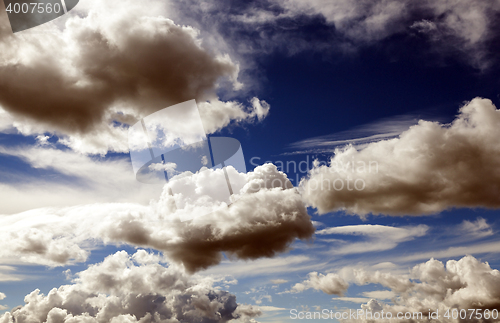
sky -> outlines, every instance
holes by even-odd
[[[256,1],[80,0],[75,8],[57,19],[13,34],[4,0],[0,5],[0,323],[23,322],[143,322],[374,322],[365,316],[351,316],[359,310],[378,314],[377,322],[497,322],[500,305],[500,109],[499,27],[500,1],[318,0],[262,0]],[[144,183],[136,173],[134,151],[141,151],[131,131],[143,121],[161,149],[169,150],[209,138],[211,155],[219,136],[237,139],[246,171],[227,160],[225,165],[200,171],[167,183]],[[219,189],[226,181],[234,187],[230,200],[220,200]],[[157,164],[169,177],[184,165]],[[170,113],[168,122],[153,124],[161,113]],[[191,123],[181,116],[193,112],[200,117]],[[204,166],[218,163],[201,159]]]

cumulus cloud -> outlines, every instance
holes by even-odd
[[[6,295],[4,293],[0,292],[0,300],[2,300],[6,298]],[[6,310],[8,307],[4,305],[1,305],[0,303],[0,310]]]
[[[477,98],[463,105],[455,121],[450,124],[442,124],[435,122],[420,121],[396,138],[368,144],[363,150],[357,150],[351,146],[336,150],[328,165],[315,164],[308,177],[301,182],[302,195],[309,205],[318,208],[320,213],[342,210],[363,216],[367,214],[408,215],[434,214],[453,207],[475,207],[496,208],[500,207],[498,196],[500,188],[500,113],[490,100]]]
[[[351,278],[357,285],[372,284],[379,284],[390,289],[391,293],[395,295],[392,299],[393,305],[389,305],[374,299],[361,307],[366,310],[391,312],[395,319],[397,312],[423,312],[423,319],[413,320],[398,320],[402,322],[428,322],[427,315],[430,309],[440,311],[440,317],[434,322],[493,322],[498,320],[485,319],[480,320],[467,316],[466,320],[447,318],[443,317],[448,308],[465,309],[478,309],[485,310],[498,309],[500,305],[500,271],[491,268],[487,262],[482,262],[471,256],[466,256],[459,260],[450,260],[444,264],[438,260],[432,259],[424,263],[419,264],[412,268],[409,274],[401,275],[363,270],[355,270]],[[354,322],[371,322],[371,320],[358,319]],[[382,322],[388,322],[391,320],[376,320]]]
[[[231,166],[227,169],[230,176],[247,182],[241,189],[235,202],[229,206],[208,195],[213,183],[212,176],[223,177],[223,170],[207,170],[189,177],[188,188],[200,195],[193,198],[181,194],[169,195],[169,185],[179,185],[180,181],[174,181],[166,185],[160,199],[147,206],[130,203],[114,203],[85,205],[63,208],[50,208],[36,209],[17,214],[1,217],[0,228],[2,236],[0,258],[16,257],[24,261],[55,266],[77,261],[84,261],[88,255],[87,247],[93,241],[118,244],[122,243],[153,248],[163,251],[172,260],[182,264],[190,273],[219,263],[222,259],[222,251],[231,258],[246,259],[256,259],[262,257],[271,257],[288,250],[289,246],[296,238],[309,239],[315,231],[300,196],[286,178],[285,174],[278,171],[273,164],[265,164],[246,174],[238,174]],[[187,214],[205,214],[185,223],[180,219]],[[184,205],[179,210],[175,205]],[[278,177],[284,181],[275,181]]]
[[[450,260],[444,263],[434,259],[416,265],[406,273],[399,273],[381,269],[361,267],[344,267],[335,273],[321,274],[312,271],[306,280],[293,286],[290,292],[299,293],[311,288],[330,294],[341,295],[347,291],[350,284],[361,286],[371,284],[379,285],[388,289],[365,292],[361,293],[363,297],[338,297],[339,300],[355,302],[366,302],[360,308],[372,312],[390,312],[393,316],[392,320],[377,319],[376,322],[395,322],[398,312],[423,313],[420,319],[409,320],[399,319],[398,322],[428,322],[429,308],[433,311],[439,310],[440,316],[435,322],[493,322],[498,321],[485,319],[481,320],[457,320],[443,318],[447,309],[474,309],[487,310],[498,309],[500,305],[500,271],[491,268],[487,262],[482,262],[472,256],[466,256],[459,260]],[[352,321],[340,320],[344,322],[373,322],[373,320],[360,317]],[[390,300],[391,303],[385,303],[384,300]]]
[[[35,33],[25,32],[14,35],[8,32],[8,20],[4,11],[0,21],[2,33],[0,39],[0,73],[9,77],[0,79],[0,106],[12,116],[11,128],[16,128],[24,134],[56,133],[63,138],[60,142],[85,153],[104,153],[110,150],[127,152],[126,141],[127,125],[141,117],[174,104],[192,99],[205,103],[200,106],[203,115],[217,115],[223,118],[210,118],[206,120],[207,131],[215,131],[233,121],[261,119],[267,114],[266,103],[254,98],[249,107],[235,101],[220,102],[215,92],[221,77],[227,77],[237,89],[242,86],[237,80],[239,67],[228,55],[212,52],[203,47],[197,30],[189,26],[182,26],[163,16],[169,14],[166,4],[158,1],[137,2],[131,1],[89,1],[72,10],[62,28],[53,27],[50,33]]]
[[[89,268],[79,273],[73,283],[54,288],[45,296],[37,289],[25,297],[25,305],[14,308],[0,317],[1,323],[20,322],[172,322],[256,322],[251,318],[260,315],[260,311],[249,306],[237,304],[235,296],[213,286],[214,282],[211,278],[191,277],[185,274],[183,270],[173,265],[163,266],[159,257],[140,249],[133,256],[121,251],[109,256],[101,263],[89,266]]]
[[[295,284],[292,288],[290,292],[295,293],[301,292],[305,290],[310,289],[320,290],[327,294],[333,294],[341,296],[348,290],[349,284],[338,275],[333,273],[326,274],[326,275],[315,272],[308,273],[308,279],[300,283]]]

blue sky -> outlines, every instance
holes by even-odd
[[[96,321],[137,322],[147,314],[154,323],[169,318],[176,322],[310,322],[291,318],[291,310],[310,312],[367,309],[394,313],[449,309],[498,309],[500,305],[500,248],[498,210],[500,206],[500,109],[500,86],[498,17],[500,2],[462,1],[453,2],[364,1],[184,1],[152,0],[139,4],[129,1],[81,0],[76,8],[62,18],[13,35],[3,8],[0,4],[0,233],[0,322],[30,318],[35,322],[80,322],[89,317]],[[241,183],[240,199],[228,208],[198,192],[210,192],[219,170],[193,176],[197,199],[169,195],[167,186],[136,182],[129,153],[128,127],[160,109],[195,98],[203,126],[209,137],[228,136],[240,141],[248,173],[231,175]],[[219,209],[188,224],[178,221],[180,200],[194,214]],[[362,189],[312,187],[324,179],[363,184]],[[350,166],[376,163],[375,171],[356,171]],[[177,286],[164,287],[161,282],[167,275]],[[45,296],[24,297],[37,289]],[[253,191],[249,184],[259,183],[261,190]],[[169,125],[170,129],[184,129],[182,124]],[[441,316],[437,322],[457,322]]]

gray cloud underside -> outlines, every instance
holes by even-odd
[[[85,205],[63,208],[42,208],[3,217],[0,229],[2,236],[0,258],[16,257],[23,261],[53,266],[86,260],[89,253],[84,246],[93,241],[116,244],[125,243],[137,246],[151,247],[163,251],[171,260],[183,264],[187,271],[192,272],[218,264],[222,259],[222,252],[239,259],[256,259],[262,257],[272,257],[278,253],[286,251],[295,239],[310,239],[315,231],[301,198],[296,189],[292,187],[285,174],[277,171],[274,165],[266,164],[247,174],[239,174],[240,178],[248,183],[240,192],[240,198],[229,207],[211,202],[205,197],[200,197],[195,204],[187,204],[184,209],[176,209],[174,199],[183,199],[182,194],[170,196],[166,186],[160,199],[149,206],[129,203],[114,203]],[[192,175],[192,182],[201,191],[210,189],[214,180],[210,176],[221,175],[208,169],[199,176]],[[181,222],[178,212],[187,212],[191,214],[207,214],[186,222]]]

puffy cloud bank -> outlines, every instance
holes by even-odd
[[[423,312],[423,319],[415,320],[399,320],[403,322],[428,322],[426,315],[430,308],[433,312],[439,310],[439,319],[432,321],[439,322],[498,322],[498,319],[486,318],[478,319],[474,316],[471,320],[469,311],[466,319],[456,319],[443,317],[447,309],[480,309],[482,314],[487,310],[500,309],[500,271],[491,268],[487,262],[482,262],[471,256],[466,256],[457,261],[451,260],[445,263],[432,259],[425,263],[419,264],[412,269],[409,276],[397,275],[387,273],[359,271],[354,271],[354,278],[357,284],[379,284],[390,289],[397,296],[392,299],[393,305],[389,305],[372,299],[367,305],[362,305],[363,309],[392,312],[395,318],[398,312]],[[385,322],[390,320],[379,320]]]
[[[466,256],[459,260],[450,260],[444,263],[434,259],[414,266],[408,274],[398,274],[365,268],[345,267],[336,273],[320,274],[316,272],[309,273],[308,279],[292,287],[291,292],[300,292],[312,288],[330,294],[342,295],[349,289],[349,283],[357,285],[378,284],[389,290],[370,292],[362,294],[373,297],[379,296],[383,299],[390,297],[392,304],[387,304],[376,299],[371,299],[368,303],[361,306],[363,310],[378,312],[392,313],[393,320],[379,319],[375,322],[428,322],[429,308],[432,312],[439,310],[440,315],[438,320],[430,320],[434,322],[498,322],[498,320],[478,320],[474,318],[463,320],[443,317],[447,309],[451,308],[464,309],[472,309],[491,310],[500,308],[500,271],[491,268],[487,262],[482,262],[472,256]],[[421,312],[423,315],[421,319],[397,320],[397,312]],[[372,320],[360,318],[351,322],[374,322]],[[350,322],[349,320],[340,320],[344,322]]]
[[[323,213],[340,210],[359,215],[374,214],[399,215],[413,215],[432,214],[454,207],[477,207],[496,208],[500,207],[500,140],[500,112],[490,100],[477,98],[463,106],[455,120],[450,124],[422,121],[404,132],[397,138],[368,144],[364,149],[358,151],[352,146],[337,150],[329,165],[317,165],[301,184],[305,201]]]
[[[1,323],[26,322],[58,322],[75,323],[79,322],[92,323],[111,322],[115,323],[150,322],[191,322],[195,323],[222,322],[256,322],[252,318],[261,313],[250,306],[237,304],[235,296],[212,286],[214,281],[207,277],[203,278],[186,275],[182,269],[171,265],[167,267],[160,264],[160,257],[140,249],[133,256],[121,251],[109,256],[101,263],[94,265],[79,273],[72,284],[54,288],[45,296],[37,289],[25,297],[25,305],[14,308],[0,317]]]
[[[169,182],[165,187],[159,200],[147,206],[129,203],[115,203],[84,205],[62,208],[43,208],[12,215],[3,216],[0,221],[0,232],[3,238],[0,244],[0,257],[6,259],[19,259],[23,261],[54,266],[86,260],[89,252],[85,246],[103,243],[119,244],[124,243],[161,250],[172,260],[183,264],[187,271],[192,272],[217,264],[222,260],[222,252],[231,257],[242,259],[253,259],[272,256],[288,250],[289,245],[296,239],[310,239],[315,230],[300,196],[283,173],[278,171],[273,164],[265,164],[246,174],[240,174],[228,167],[229,176],[242,183],[237,200],[228,207],[224,202],[219,202],[216,196],[210,196],[217,178],[223,177],[222,170],[207,170],[189,177],[184,183],[185,190],[173,196],[168,194],[170,185],[179,185],[180,181]],[[184,216],[203,214],[187,222],[180,221]],[[179,210],[176,205],[183,205]],[[194,195],[187,194],[190,190]]]
[[[300,283],[295,284],[292,288],[291,292],[296,293],[301,292],[308,289],[313,289],[320,290],[327,294],[343,295],[345,291],[347,291],[349,284],[338,275],[333,273],[326,274],[326,275],[315,272],[308,273],[308,279]]]
[[[261,119],[268,113],[268,105],[264,102],[254,98],[249,107],[235,101],[220,102],[215,92],[221,77],[228,78],[237,89],[243,85],[237,82],[238,65],[227,55],[212,52],[202,47],[198,31],[191,27],[178,25],[161,14],[168,15],[167,5],[158,1],[148,1],[139,3],[132,1],[84,1],[69,16],[63,27],[51,23],[35,32],[27,31],[14,35],[10,30],[6,13],[2,10],[0,17],[0,74],[9,76],[0,78],[0,107],[9,113],[10,122],[2,125],[5,130],[13,127],[26,134],[49,132],[63,137],[61,142],[77,150],[87,153],[104,153],[110,150],[127,152],[127,139],[126,126],[141,117],[179,102],[194,99],[204,103],[199,107],[204,116],[206,131],[213,132],[233,121]],[[124,124],[120,126],[112,122]]]

